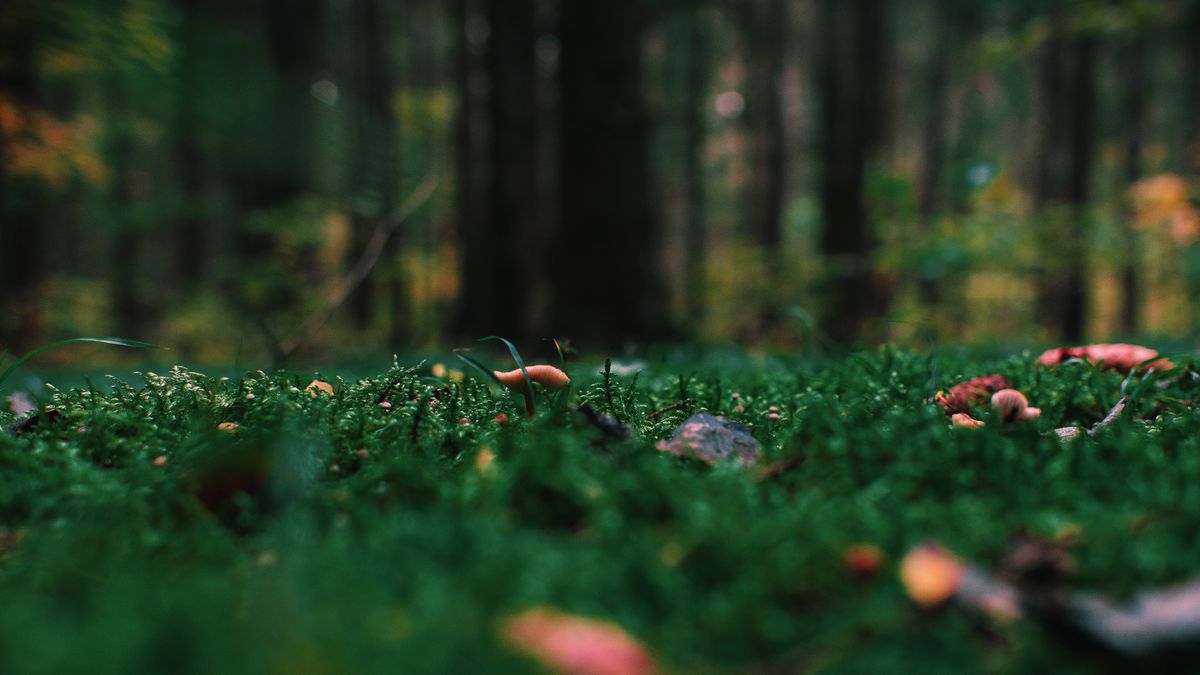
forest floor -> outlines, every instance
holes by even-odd
[[[938,572],[907,567],[906,555],[927,542],[1011,581],[1013,541],[1038,542],[1062,586],[1118,597],[1194,578],[1200,565],[1200,418],[1190,406],[1199,384],[1190,364],[1130,377],[1078,360],[1043,368],[1031,353],[982,358],[959,352],[917,353],[888,349],[815,360],[672,352],[638,362],[568,364],[570,387],[537,396],[537,416],[528,419],[523,398],[488,382],[458,361],[407,363],[353,382],[315,373],[213,378],[181,368],[41,395],[32,422],[0,417],[0,625],[0,673],[527,673],[542,649],[571,650],[578,671],[679,673],[872,672],[1086,672],[1112,662],[1102,648],[1068,643],[1019,611],[977,611],[938,592]],[[984,428],[955,428],[933,395],[969,378],[999,373],[1043,412],[1036,420],[1003,424],[984,402],[972,409]],[[705,411],[737,421],[761,446],[761,459],[707,463],[656,449],[692,414]],[[530,645],[521,618],[548,626],[586,616],[562,637],[600,635],[584,647]],[[1096,425],[1125,394],[1125,413],[1093,435],[1062,440],[1054,428]],[[607,639],[622,656],[601,653]]]

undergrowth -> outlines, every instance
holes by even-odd
[[[987,624],[952,611],[923,611],[906,598],[895,564],[913,546],[932,539],[984,567],[996,564],[1012,534],[1077,532],[1075,586],[1119,595],[1192,577],[1200,567],[1200,418],[1190,408],[1198,382],[1188,367],[1130,382],[1130,412],[1095,437],[1066,442],[1044,434],[1057,426],[1096,423],[1121,395],[1122,377],[1081,362],[1040,369],[1028,354],[990,360],[885,350],[832,360],[732,357],[571,366],[572,389],[539,398],[536,418],[526,419],[524,400],[470,374],[399,363],[383,374],[354,381],[331,378],[332,395],[305,388],[320,372],[215,378],[180,368],[130,384],[112,378],[70,390],[49,389],[39,402],[39,421],[0,438],[0,672],[526,673],[536,667],[504,644],[495,630],[502,617],[539,604],[615,622],[646,643],[669,672],[1039,672],[1089,667],[1027,623]],[[695,411],[726,415],[747,425],[762,444],[766,463],[803,454],[803,463],[766,481],[734,463],[709,466],[657,452],[653,446]],[[1000,372],[1044,412],[1033,424],[952,430],[931,395],[966,378]],[[864,580],[842,563],[847,547],[870,542],[886,554],[880,574]],[[585,403],[629,428],[621,439],[576,409]]]

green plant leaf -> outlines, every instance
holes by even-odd
[[[453,351],[458,358],[481,373],[486,377],[498,384],[502,384],[500,380],[495,376],[494,372],[475,359],[466,355],[462,350],[457,349]]]
[[[536,414],[536,408],[533,394],[534,390],[524,362],[517,349],[510,341],[502,337],[496,336],[487,336],[479,339],[480,342],[493,340],[503,342],[507,347],[511,355],[521,371],[525,381],[526,387],[526,396],[527,412],[531,418]]]
[[[89,343],[104,344],[134,348],[153,349],[167,349],[166,347],[144,342],[122,338],[101,336],[92,336],[67,339],[47,344],[34,349],[18,358],[0,374],[0,386],[22,365],[33,358],[45,352],[74,344]]]

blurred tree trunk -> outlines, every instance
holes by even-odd
[[[1120,63],[1122,84],[1122,99],[1125,139],[1123,164],[1124,192],[1142,178],[1141,159],[1145,129],[1147,91],[1146,48],[1145,38],[1135,38],[1122,50]],[[1125,243],[1121,274],[1122,295],[1121,299],[1120,330],[1125,336],[1135,336],[1139,329],[1138,312],[1139,301],[1138,284],[1139,250],[1138,239],[1132,227],[1132,213],[1130,209],[1122,221],[1122,237]]]
[[[693,7],[688,14],[689,27],[683,123],[684,143],[684,155],[683,159],[685,240],[684,253],[685,314],[691,329],[696,330],[702,321],[705,308],[705,269],[707,228],[704,165],[704,151],[707,135],[705,120],[706,93],[709,79],[711,41],[708,34],[703,7]]]
[[[949,15],[956,10],[950,5],[957,0],[934,0],[931,19],[926,30],[930,47],[925,99],[929,103],[923,119],[922,133],[921,170],[918,181],[918,209],[920,217],[920,233],[922,237],[931,237],[937,217],[946,148],[947,113],[949,103],[947,91],[955,28]],[[941,279],[918,269],[917,276],[918,293],[922,303],[935,308],[941,299]]]
[[[1044,263],[1038,284],[1038,319],[1058,337],[1069,342],[1078,342],[1083,338],[1086,305],[1084,269],[1086,265],[1085,244],[1088,191],[1093,148],[1092,138],[1094,95],[1094,43],[1090,37],[1063,37],[1061,22],[1056,20],[1042,58],[1041,110],[1043,141],[1036,202],[1046,228],[1043,246]]]
[[[208,81],[203,74],[203,32],[207,27],[204,2],[200,0],[179,0],[179,8],[182,13],[179,55],[179,75],[181,90],[186,93],[178,102],[174,148],[174,157],[182,195],[182,208],[176,219],[173,240],[175,252],[175,274],[185,289],[200,283],[203,279],[209,258],[206,251],[207,235],[210,225],[206,218],[205,192],[207,185],[206,156],[201,147],[201,124],[198,101],[203,99]]]
[[[1183,77],[1184,83],[1181,94],[1183,106],[1184,131],[1182,141],[1184,149],[1183,171],[1195,174],[1200,172],[1200,39],[1196,39],[1200,32],[1200,3],[1192,2],[1183,21],[1184,57]]]
[[[765,259],[769,288],[777,288],[781,262],[782,224],[785,161],[781,85],[788,20],[786,5],[783,0],[741,0],[739,18],[745,43],[747,70],[745,121],[747,136],[749,173],[744,199],[748,229],[755,244],[759,246]],[[772,299],[762,320],[764,329],[769,329],[779,320],[778,299]]]
[[[491,97],[487,129],[491,135],[485,153],[475,147],[480,134],[472,130],[472,73],[467,65],[460,65],[460,85],[465,106],[459,121],[459,164],[464,191],[460,203],[461,235],[465,249],[464,288],[459,329],[471,335],[496,334],[515,339],[529,336],[532,281],[529,266],[536,264],[524,255],[530,249],[537,184],[536,162],[537,144],[534,46],[536,38],[534,0],[487,0],[486,7],[491,34],[485,65]],[[464,63],[469,65],[470,52],[463,54]],[[486,204],[486,212],[479,209],[479,204]]]
[[[114,100],[111,111],[112,119],[119,120],[109,154],[113,176],[118,218],[110,252],[111,302],[116,334],[137,339],[145,338],[144,331],[146,318],[141,287],[141,253],[144,236],[140,231],[140,223],[132,219],[140,192],[139,183],[148,179],[140,175],[135,166],[135,147],[132,129],[128,128],[128,114],[125,108],[125,83],[118,82],[110,93]]]
[[[619,12],[602,0],[568,0],[562,3],[560,20],[561,174],[562,211],[548,261],[552,271],[551,324],[557,333],[594,346],[616,347],[630,340],[650,340],[663,337],[667,331],[665,292],[661,269],[661,228],[651,194],[650,142],[651,122],[644,99],[641,42],[647,19],[643,2],[624,2]]]
[[[15,178],[7,173],[8,162],[4,134],[0,133],[0,308],[4,309],[0,322],[0,343],[11,352],[19,353],[29,347],[39,331],[39,314],[34,296],[43,271],[43,238],[47,219],[37,187],[26,184],[18,186]],[[0,32],[0,40],[4,40],[8,59],[0,59],[0,91],[20,112],[36,104],[37,92],[34,51],[38,32],[31,27],[17,25],[15,21],[10,31]]]
[[[323,0],[265,0],[261,18],[270,62],[276,74],[269,118],[252,120],[252,125],[244,130],[246,143],[260,149],[260,165],[244,168],[238,179],[241,212],[250,216],[257,210],[282,206],[306,193],[311,186],[314,163],[312,140],[315,135],[314,100],[310,92],[312,83],[323,64]],[[241,263],[250,265],[262,260],[273,244],[270,234],[244,226],[239,229],[237,249]]]
[[[481,206],[486,199],[482,134],[477,89],[482,74],[477,55],[473,27],[477,19],[477,8],[472,0],[454,0],[453,8],[458,38],[455,59],[455,76],[459,102],[455,122],[455,194],[456,228],[463,251],[462,292],[455,329],[456,333],[469,336],[480,332],[474,318],[486,303],[486,283],[483,267],[489,262],[486,250],[471,243],[474,237],[485,230]]]
[[[491,140],[489,158],[491,184],[486,233],[477,233],[476,244],[488,247],[481,257],[488,259],[489,278],[483,285],[489,293],[486,304],[479,307],[479,328],[519,337],[528,337],[530,299],[532,291],[528,269],[531,264],[523,255],[531,246],[529,234],[533,225],[537,183],[536,165],[537,145],[534,45],[536,41],[534,0],[488,0],[488,11],[492,29],[488,63],[491,82]]]
[[[868,322],[886,311],[886,292],[873,273],[873,252],[876,245],[864,198],[864,181],[867,161],[878,150],[884,135],[887,112],[885,108],[887,35],[885,14],[887,6],[883,0],[847,0],[845,2],[820,2],[819,28],[821,49],[819,65],[820,108],[821,202],[823,221],[820,245],[829,269],[822,327],[833,339],[846,344],[862,338]]]
[[[350,42],[358,42],[352,48],[351,71],[346,78],[353,122],[348,190],[353,199],[352,226],[354,245],[351,250],[351,265],[363,250],[375,229],[395,208],[397,201],[397,133],[391,102],[395,88],[391,66],[386,46],[392,24],[382,0],[351,0]],[[367,277],[350,298],[351,312],[358,331],[369,330],[376,307],[378,272]],[[400,297],[392,297],[392,302],[400,302]]]

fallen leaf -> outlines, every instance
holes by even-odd
[[[572,615],[548,608],[532,608],[505,620],[500,631],[504,638],[551,670],[568,675],[649,675],[658,671],[654,659],[644,646],[620,627],[614,624]]]

